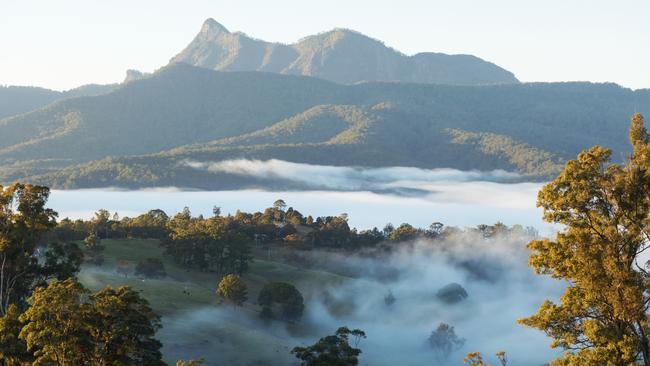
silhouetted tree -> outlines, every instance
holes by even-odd
[[[337,330],[335,334],[321,338],[316,344],[306,347],[296,347],[290,352],[301,361],[301,366],[353,366],[358,365],[358,357],[361,353],[361,349],[357,348],[360,339],[366,338],[365,332],[358,329],[350,330],[346,327],[342,327]],[[354,339],[354,347],[350,343],[350,336]]]

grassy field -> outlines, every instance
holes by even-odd
[[[336,274],[297,267],[286,262],[280,249],[257,248],[253,249],[254,259],[249,271],[243,277],[248,287],[248,300],[242,308],[233,309],[229,306],[219,305],[215,292],[222,275],[212,272],[202,272],[183,268],[175,264],[171,257],[165,256],[157,240],[129,239],[106,239],[101,242],[106,248],[104,253],[105,261],[101,266],[83,266],[79,279],[94,292],[108,285],[115,287],[127,285],[139,291],[163,317],[163,327],[158,336],[164,344],[163,350],[168,361],[172,364],[176,359],[202,356],[206,357],[206,365],[259,365],[286,364],[291,346],[285,336],[286,332],[304,333],[309,326],[305,324],[289,325],[273,323],[266,328],[262,327],[258,316],[259,308],[255,302],[259,291],[267,282],[280,281],[292,283],[303,293],[307,301],[312,296],[316,296],[325,289],[341,284],[347,278]],[[144,258],[158,258],[163,261],[167,276],[160,279],[147,279],[130,274],[126,276],[117,272],[118,262],[127,261],[133,265]],[[267,363],[269,359],[278,361],[278,363]],[[256,352],[246,352],[252,349]]]

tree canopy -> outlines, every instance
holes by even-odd
[[[96,365],[101,366],[116,365],[135,366],[139,365],[162,366],[161,344],[154,337],[156,331],[160,326],[159,316],[150,308],[148,302],[140,297],[139,293],[127,287],[115,289],[109,287],[91,295],[76,279],[72,278],[62,281],[54,281],[46,287],[37,288],[29,299],[29,308],[18,318],[22,326],[18,337],[25,342],[27,350],[34,356],[34,365],[52,365],[69,366]]]
[[[358,357],[361,353],[361,349],[357,348],[359,342],[362,338],[366,338],[366,333],[359,329],[350,330],[346,327],[340,327],[333,335],[327,336],[322,338],[313,345],[305,347],[295,347],[291,352],[300,360],[302,366],[353,366],[358,365]],[[350,337],[354,338],[354,345],[350,345]]]
[[[265,285],[260,292],[258,296],[258,303],[264,308],[262,314],[274,316],[287,320],[297,320],[302,317],[304,309],[304,300],[302,295],[295,286],[288,283],[280,282],[273,282]],[[279,308],[279,315],[273,312],[274,307]]]
[[[529,262],[537,274],[544,274],[565,282],[567,287],[557,304],[547,299],[535,314],[519,321],[523,324],[542,330],[553,339],[552,346],[566,349],[564,355],[553,361],[552,365],[650,365],[649,313],[650,299],[650,271],[642,256],[650,246],[650,152],[649,137],[641,115],[636,113],[632,119],[629,132],[632,153],[623,165],[610,163],[611,151],[597,145],[580,153],[577,158],[568,162],[559,176],[541,190],[538,197],[538,206],[543,207],[545,220],[563,225],[564,229],[553,239],[534,240],[527,245],[531,251]]]
[[[240,277],[234,274],[230,274],[223,277],[223,278],[218,285],[217,291],[217,295],[226,301],[231,303],[236,306],[241,306],[247,299],[247,286]]]

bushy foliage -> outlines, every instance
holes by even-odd
[[[451,283],[446,285],[439,289],[436,293],[436,297],[441,301],[447,304],[455,304],[460,302],[464,300],[468,297],[468,293],[460,284],[456,283]]]
[[[350,330],[346,327],[342,327],[337,330],[335,334],[321,338],[316,344],[306,347],[296,347],[290,352],[301,361],[301,366],[353,366],[358,365],[358,357],[361,353],[361,349],[357,348],[359,342],[362,338],[366,338],[366,333],[359,329]],[[354,345],[349,344],[352,336]]]
[[[16,183],[6,187],[0,187],[0,253],[0,282],[0,316],[5,315],[11,303],[22,307],[26,299],[36,287],[40,286],[50,278],[63,278],[73,275],[78,271],[81,258],[78,248],[74,245],[67,245],[49,237],[52,241],[43,243],[44,235],[55,226],[56,212],[45,207],[49,194],[49,188],[26,184]],[[39,261],[39,253],[44,253],[45,261]]]
[[[148,302],[140,297],[139,293],[127,287],[123,287],[116,290],[109,287],[91,295],[76,279],[68,279],[64,281],[54,281],[46,287],[36,289],[29,300],[29,306],[19,319],[23,326],[18,337],[25,342],[28,351],[34,358],[34,364],[77,365],[164,365],[160,351],[161,345],[154,337],[156,331],[160,326],[160,319],[149,306]]]
[[[562,225],[563,229],[552,239],[533,240],[527,245],[531,252],[529,263],[536,273],[550,276],[563,282],[567,287],[559,302],[544,301],[535,315],[519,320],[522,324],[542,330],[553,339],[552,347],[565,349],[565,354],[553,361],[553,365],[650,365],[649,315],[650,311],[650,274],[642,255],[649,247],[650,187],[650,139],[641,115],[635,114],[630,124],[629,137],[632,153],[624,165],[610,164],[611,151],[597,145],[580,153],[577,158],[568,162],[561,174],[539,192],[538,205],[544,209],[544,220]]]
[[[104,261],[103,252],[105,248],[101,243],[100,237],[93,231],[84,239],[84,243],[86,250],[86,257],[85,261],[89,263],[97,265],[101,265]]]
[[[263,315],[274,317],[285,320],[298,320],[302,317],[304,309],[304,300],[302,295],[295,286],[288,283],[278,282],[273,282],[265,285],[259,293],[257,301],[259,305],[263,307]],[[275,308],[279,311],[274,312]]]
[[[138,262],[135,268],[135,274],[150,278],[158,278],[165,277],[166,273],[164,265],[160,258],[145,258]]]
[[[247,223],[238,221],[233,216],[214,216],[209,218],[197,217],[192,217],[188,209],[172,217],[168,224],[169,238],[162,242],[166,253],[176,262],[183,265],[205,271],[210,270],[215,270],[220,273],[234,273],[241,274],[248,270],[249,263],[253,260],[250,251],[250,245],[254,238],[247,236],[248,230]]]
[[[232,274],[230,274],[223,277],[219,284],[216,292],[219,297],[224,300],[236,306],[241,306],[247,299],[247,287],[243,280],[239,276]]]

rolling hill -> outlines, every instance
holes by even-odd
[[[116,88],[116,84],[103,85],[93,84],[89,84],[77,88],[62,92],[36,87],[12,86],[0,86],[0,119],[3,118],[28,112],[41,108],[51,103],[64,99],[85,96],[94,96],[108,93]]]
[[[306,37],[291,45],[267,42],[249,37],[241,32],[231,32],[213,19],[207,19],[200,31],[188,46],[172,59],[171,63],[183,62],[192,65],[220,71],[259,71],[316,77],[339,83],[349,84],[365,81],[389,81],[467,85],[517,83],[518,81],[512,73],[498,66],[471,55],[451,55],[430,52],[407,56],[385,45],[380,41],[373,39],[353,30],[338,29]]]

